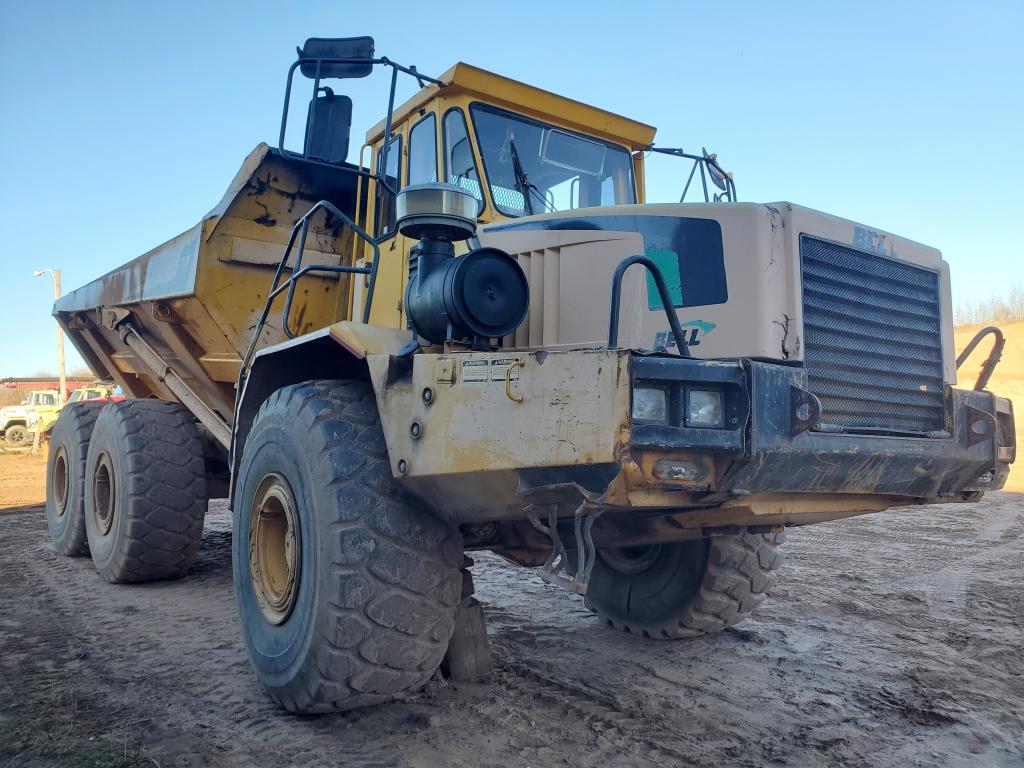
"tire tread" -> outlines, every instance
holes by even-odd
[[[140,582],[179,577],[188,569],[200,545],[207,503],[205,463],[201,441],[193,416],[179,403],[156,400],[129,400],[105,406],[99,417],[111,421],[114,445],[110,449],[121,451],[125,476],[114,479],[124,485],[123,507],[117,511],[124,517],[122,534],[109,561],[98,567],[101,577],[114,583]]]
[[[310,659],[287,684],[268,689],[271,696],[292,713],[315,713],[350,709],[375,704],[422,686],[439,666],[454,628],[455,608],[461,593],[462,542],[457,528],[431,515],[393,479],[372,387],[365,381],[329,380],[290,385],[273,393],[261,407],[253,426],[274,413],[294,419],[296,429],[309,432],[315,448],[314,461],[329,468],[329,487],[335,501],[324,529],[332,533],[329,569],[334,590],[325,604],[331,620],[312,644]]]
[[[628,625],[602,614],[599,608],[594,609],[613,628],[661,639],[691,638],[719,631],[742,620],[766,599],[777,578],[777,570],[783,561],[783,553],[780,549],[785,540],[785,532],[771,533],[744,533],[716,536],[710,539],[707,563],[698,591],[674,620],[656,625],[640,624],[634,621]]]

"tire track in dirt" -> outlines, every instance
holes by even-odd
[[[88,690],[89,700],[105,704],[94,719],[97,724],[131,714],[136,734],[162,765],[353,765],[364,766],[505,765],[510,753],[539,765],[558,759],[572,743],[577,765],[606,765],[609,753],[621,752],[580,717],[565,724],[563,704],[549,697],[540,702],[522,683],[451,686],[440,680],[403,702],[317,718],[295,717],[281,711],[257,685],[247,663],[237,623],[231,587],[229,521],[225,511],[210,513],[199,557],[184,580],[141,585],[108,585],[97,576],[88,558],[60,558],[40,539],[46,529],[20,530],[7,542],[24,548],[27,581],[42,596],[40,613],[22,625],[24,651],[78,654],[75,664],[47,668],[21,679],[21,684],[40,689],[57,679],[69,681],[75,692]],[[446,732],[492,745],[452,752]],[[624,765],[651,765],[649,758],[626,751]],[[517,731],[508,724],[527,711],[530,724]]]
[[[423,692],[396,703],[325,717],[297,717],[281,712],[257,685],[245,657],[231,588],[229,516],[222,503],[212,506],[199,556],[185,580],[134,586],[108,585],[97,576],[89,560],[57,557],[46,542],[45,519],[26,510],[0,516],[0,722],[43,722],[60,697],[77,697],[79,717],[92,736],[138,742],[164,766],[269,766],[316,765],[391,766],[674,766],[681,765],[1024,766],[1024,594],[1017,588],[1024,557],[1024,498],[998,493],[982,504],[908,509],[792,531],[777,590],[750,620],[715,636],[680,642],[647,641],[609,630],[578,599],[488,555],[475,556],[477,593],[487,608],[496,668],[492,682],[478,685],[431,682]]]

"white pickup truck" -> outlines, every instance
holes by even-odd
[[[54,390],[35,390],[29,392],[26,398],[19,404],[0,408],[0,431],[7,447],[20,447],[28,443],[30,437],[27,427],[29,415],[48,413],[55,415],[60,410],[58,392]]]

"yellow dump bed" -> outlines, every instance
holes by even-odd
[[[295,223],[319,200],[326,199],[351,217],[355,213],[359,176],[344,170],[296,160],[262,143],[249,154],[220,202],[198,224],[173,239],[59,299],[53,313],[97,375],[117,381],[131,396],[175,399],[160,380],[144,365],[111,326],[130,312],[132,325],[214,411],[230,423],[240,362],[266,300],[274,273]],[[299,282],[290,315],[292,332],[305,333],[347,316],[351,277],[347,275],[308,275]],[[319,212],[313,218],[302,264],[351,264],[355,234],[337,218]],[[280,326],[284,297],[275,298],[274,310],[262,332],[260,346],[285,340],[286,336]]]

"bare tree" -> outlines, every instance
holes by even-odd
[[[1009,288],[1004,296],[993,295],[987,298],[974,301],[959,302],[954,312],[954,321],[956,325],[970,325],[988,322],[1003,322],[1020,318],[1024,318],[1024,284],[1017,284]]]

